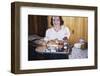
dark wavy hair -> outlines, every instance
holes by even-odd
[[[60,26],[64,24],[64,22],[61,16],[52,16],[51,19],[51,24],[53,27],[53,17],[59,17],[60,21]]]

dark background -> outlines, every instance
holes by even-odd
[[[33,35],[34,34],[44,37],[45,35],[45,34],[47,27],[47,16],[43,16],[35,15],[28,15],[28,35]]]

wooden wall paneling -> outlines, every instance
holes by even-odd
[[[29,35],[36,34],[37,34],[37,17],[35,16],[29,15],[28,18],[28,33]]]
[[[47,22],[47,16],[38,16],[37,22],[38,26],[38,34],[43,37],[45,36],[45,33],[48,25]]]
[[[36,34],[43,37],[45,36],[45,34],[47,27],[48,23],[47,25],[47,16],[43,16],[33,15],[29,15],[28,18],[28,33],[29,35]]]
[[[88,31],[88,24],[87,26],[88,22],[87,20],[89,20],[85,17],[76,17],[68,16],[64,16],[62,17],[64,21],[64,25],[67,26],[70,30],[71,35],[70,36],[69,41],[72,45],[73,44],[79,41],[80,38],[86,39],[84,40],[87,41]],[[50,15],[48,18],[48,27],[51,27],[50,21],[51,19]]]
[[[52,27],[50,21],[51,23],[51,16],[48,16],[48,28]]]
[[[88,41],[88,18],[86,16],[84,19],[83,25],[84,23],[84,38],[87,43]]]

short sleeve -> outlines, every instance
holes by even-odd
[[[49,40],[49,35],[50,33],[48,28],[46,31],[44,40],[47,41]]]
[[[65,37],[66,35],[69,40],[70,35],[70,31],[68,27],[64,27],[65,33]]]

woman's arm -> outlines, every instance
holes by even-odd
[[[68,27],[64,28],[66,29],[66,34],[68,40],[70,36],[70,31]]]

